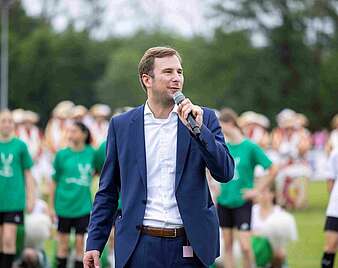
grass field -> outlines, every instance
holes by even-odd
[[[288,263],[290,268],[316,268],[320,267],[320,262],[322,254],[322,250],[324,241],[324,237],[323,228],[325,220],[325,212],[328,200],[328,194],[325,182],[311,182],[309,186],[309,204],[308,208],[303,210],[304,211],[293,212],[293,214],[296,218],[299,236],[299,240],[288,247]],[[338,268],[338,261],[336,257],[335,268]]]
[[[328,200],[328,194],[325,182],[311,182],[309,186],[309,204],[308,208],[297,212],[291,212],[296,218],[299,236],[298,240],[289,246],[288,251],[288,262],[289,268],[319,268],[324,240],[323,226],[325,219],[325,212]],[[49,256],[53,256],[52,249],[54,244],[50,239],[47,243],[47,252]],[[336,263],[335,268],[338,268],[338,258],[336,258]]]

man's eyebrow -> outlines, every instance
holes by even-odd
[[[169,70],[170,71],[175,69],[177,68],[171,68],[170,67],[162,69],[162,71],[168,71]],[[176,70],[180,71],[183,71],[183,68],[179,68]]]

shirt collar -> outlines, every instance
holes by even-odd
[[[154,118],[154,115],[150,108],[148,104],[148,101],[146,101],[144,108],[144,115],[152,115]],[[174,107],[170,113],[168,119],[174,112],[174,114],[178,114],[177,110],[178,108],[178,107],[175,103]]]

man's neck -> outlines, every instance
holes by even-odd
[[[160,103],[158,103],[150,99],[148,99],[147,102],[149,108],[152,112],[155,118],[161,119],[165,119],[169,117],[170,112],[173,110],[174,106],[174,104],[166,106]]]

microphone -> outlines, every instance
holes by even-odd
[[[191,111],[188,115],[187,119],[188,123],[191,128],[193,133],[195,136],[199,136],[200,134],[200,130],[196,122],[195,118],[192,114]],[[185,98],[184,94],[180,91],[177,91],[174,95],[173,97],[175,104],[179,105]]]

